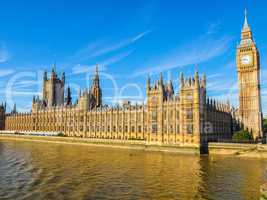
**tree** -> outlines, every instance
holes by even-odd
[[[263,121],[263,132],[266,133],[267,133],[267,119],[266,117]]]
[[[250,132],[245,130],[240,130],[242,131],[238,131],[234,133],[232,139],[238,141],[247,141],[252,140],[252,136]]]

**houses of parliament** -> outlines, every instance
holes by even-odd
[[[71,90],[69,87],[65,88],[65,76],[64,72],[59,78],[54,68],[49,77],[46,71],[43,76],[43,83],[42,98],[34,97],[32,103],[32,110],[28,113],[18,113],[14,111],[10,113],[5,113],[5,107],[1,106],[0,111],[1,117],[1,129],[17,131],[50,132],[61,132],[66,136],[103,139],[130,140],[144,140],[147,144],[160,145],[194,146],[198,147],[203,143],[227,139],[231,139],[233,132],[238,125],[252,134],[254,141],[263,138],[262,127],[262,118],[260,88],[260,64],[259,53],[252,36],[252,32],[247,20],[246,15],[242,30],[240,43],[237,47],[236,59],[238,76],[239,100],[239,107],[235,108],[230,105],[230,102],[224,103],[208,98],[206,94],[206,75],[199,75],[197,71],[192,77],[186,77],[181,73],[179,77],[179,87],[178,91],[174,91],[173,81],[165,82],[161,74],[159,78],[155,83],[151,83],[150,77],[147,78],[146,85],[146,102],[141,105],[133,105],[128,101],[119,106],[104,106],[102,102],[102,93],[100,83],[101,74],[97,67],[90,88],[86,89],[78,94],[78,99],[76,103],[72,103]]]

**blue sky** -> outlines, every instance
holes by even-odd
[[[263,0],[241,0],[229,1],[213,0],[197,1],[193,0],[181,1],[145,0],[135,1],[110,0],[86,1],[79,0],[73,1],[48,0],[44,1],[10,1],[1,2],[0,11],[0,101],[7,101],[10,108],[15,100],[19,109],[24,111],[29,109],[32,96],[40,93],[42,74],[43,69],[50,70],[56,60],[56,68],[59,73],[65,70],[67,77],[67,82],[73,89],[74,99],[77,94],[77,87],[86,88],[89,83],[88,78],[92,74],[94,65],[98,63],[100,65],[104,102],[110,104],[120,100],[127,99],[140,102],[145,100],[145,86],[147,74],[152,74],[152,80],[157,80],[160,71],[164,73],[165,80],[173,77],[175,85],[175,91],[178,92],[178,77],[181,70],[187,75],[192,75],[196,69],[201,73],[207,73],[207,88],[208,96],[225,101],[229,98],[233,105],[237,106],[237,78],[235,60],[235,53],[244,19],[244,8],[248,9],[248,19],[261,55],[262,83],[262,102],[264,114],[267,115],[267,55],[267,31],[266,27],[267,15],[266,11],[267,1]]]

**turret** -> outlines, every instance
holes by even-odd
[[[167,92],[167,96],[168,98],[172,98],[174,94],[174,90],[172,81],[170,78],[170,80],[167,87],[167,91],[165,92]]]
[[[180,87],[183,87],[184,85],[184,77],[182,71],[180,74]]]
[[[71,105],[72,103],[71,90],[69,86],[67,88],[66,94],[67,93],[65,101],[66,103],[66,105]]]
[[[47,71],[45,69],[43,76],[43,80],[46,81],[47,81]]]
[[[78,92],[78,98],[82,97],[81,96],[81,89],[79,87]]]
[[[201,84],[202,82],[201,86],[202,84],[202,87],[206,88],[206,76],[207,75],[203,74]]]
[[[65,72],[63,72],[61,78],[62,83],[64,84],[65,82]]]
[[[17,103],[14,103],[13,108],[11,112],[12,114],[16,114],[17,113],[16,104]]]
[[[162,87],[163,87],[163,83],[164,85],[163,80],[163,75],[164,74],[160,73],[159,86]]]
[[[151,82],[150,77],[148,74],[147,81],[147,85],[146,83],[147,92],[150,88],[150,80]]]
[[[55,67],[53,67],[51,73],[51,80],[55,80],[57,77],[55,69]]]
[[[93,99],[94,103],[93,107],[100,107],[102,104],[102,92],[100,86],[99,75],[98,66],[97,64],[95,74],[93,78],[93,82],[92,84],[90,93],[92,94]]]
[[[194,83],[196,88],[199,88],[199,75],[197,70],[195,73],[194,80],[195,82]]]

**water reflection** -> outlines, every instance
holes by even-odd
[[[21,142],[14,142],[0,141],[0,196],[5,199],[214,199],[218,200],[223,199],[259,199],[259,186],[266,178],[264,171],[267,165],[267,160],[225,157],[219,156],[201,156],[169,154],[163,153],[93,147],[73,145]]]

